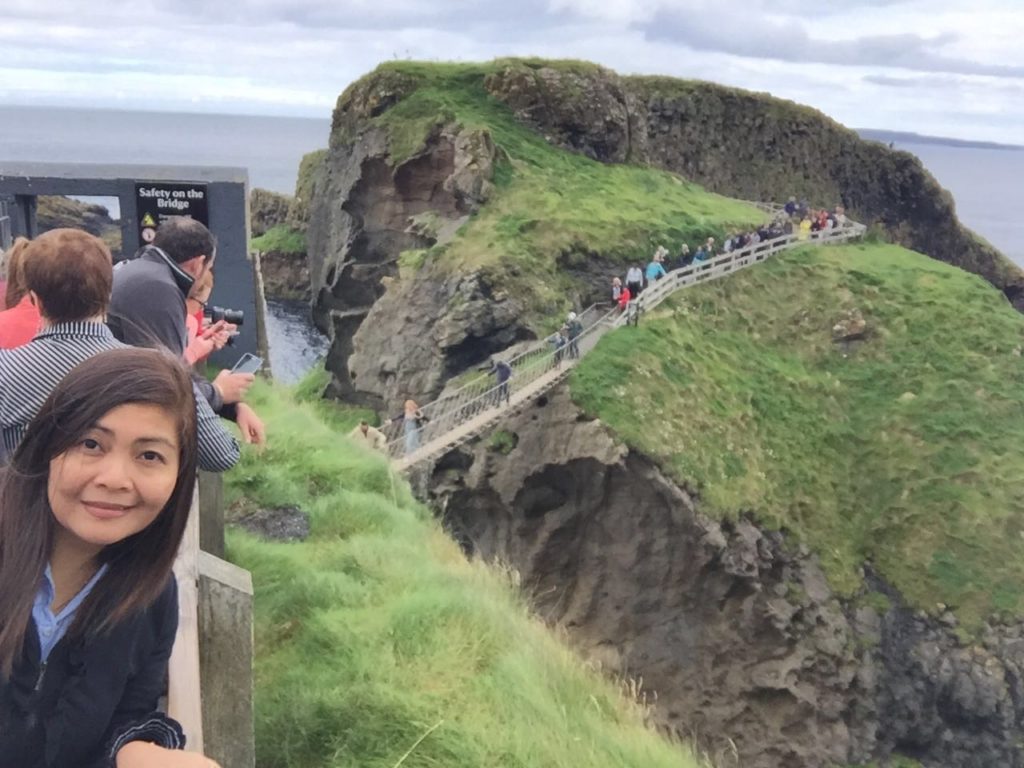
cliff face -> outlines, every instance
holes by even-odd
[[[447,358],[450,350],[463,364],[479,362],[486,353],[461,358],[458,349],[469,339],[482,340],[484,347],[500,348],[515,339],[517,330],[508,326],[515,313],[500,305],[477,301],[491,292],[482,275],[466,275],[450,282],[425,270],[412,284],[404,283],[394,291],[386,290],[399,273],[402,254],[409,251],[413,260],[423,257],[415,254],[451,237],[460,224],[488,198],[495,148],[486,135],[462,129],[459,125],[433,125],[420,152],[399,162],[393,161],[389,130],[370,126],[368,121],[396,100],[395,83],[372,79],[362,81],[342,95],[335,113],[332,146],[321,167],[311,201],[307,237],[314,294],[313,315],[318,326],[333,339],[326,366],[334,373],[330,394],[377,407],[394,406],[408,391],[423,392],[421,384],[438,389],[442,377],[459,371]],[[422,333],[444,316],[447,327],[435,329],[438,345],[422,343]],[[453,301],[478,311],[447,312]]]
[[[1017,308],[1024,310],[1024,274],[997,251],[977,238],[957,221],[953,199],[910,153],[891,150],[881,143],[862,140],[853,132],[814,110],[768,96],[701,82],[653,77],[621,77],[607,70],[570,68],[510,63],[485,78],[487,89],[550,142],[602,161],[642,163],[674,171],[716,192],[744,199],[782,201],[793,195],[824,207],[842,203],[856,220],[882,226],[893,241],[980,275],[1003,291]]]
[[[333,339],[327,366],[334,377],[330,393],[364,403],[390,406],[406,395],[430,399],[439,388],[419,389],[459,363],[479,362],[508,338],[532,335],[518,294],[491,316],[471,315],[497,334],[464,324],[453,331],[450,300],[456,295],[445,272],[425,268],[470,217],[484,210],[501,219],[491,230],[503,243],[481,238],[476,249],[515,252],[509,232],[536,232],[551,224],[525,200],[494,213],[488,204],[503,178],[552,161],[529,146],[538,140],[610,164],[628,163],[676,172],[716,192],[745,199],[782,200],[793,194],[817,205],[844,204],[854,218],[883,227],[891,239],[980,275],[1001,289],[1018,308],[1024,308],[1024,279],[1020,270],[958,223],[951,198],[913,156],[866,140],[812,109],[762,95],[694,81],[627,77],[584,63],[510,61],[451,69],[421,65],[380,68],[342,93],[334,112],[330,148],[304,158],[296,194],[287,216],[288,226],[308,230],[311,292],[315,322]],[[539,258],[592,262],[599,296],[624,249],[649,254],[639,237],[629,235],[629,243],[603,247],[605,236],[561,244],[552,239],[549,254],[514,255],[522,275],[534,271]],[[428,338],[440,333],[459,354],[434,350],[413,360],[396,351],[382,367],[372,363],[375,353],[404,335],[400,294],[417,294],[416,309]],[[461,266],[455,269],[489,296],[507,290],[510,274]],[[411,280],[436,282],[437,291],[406,286],[389,297],[383,279],[398,277],[402,264]],[[665,214],[650,214],[647,230],[658,229],[673,247],[686,238],[682,230],[672,231]],[[581,288],[563,269],[562,296]],[[640,223],[623,215],[620,231],[637,230]],[[595,178],[593,190],[622,182]],[[428,323],[443,318],[448,327],[436,332]],[[558,198],[560,205],[573,206],[575,200]],[[565,174],[581,170],[565,163]],[[696,220],[708,220],[708,209]]]
[[[112,219],[107,208],[99,204],[87,203],[64,196],[39,196],[37,200],[37,224],[40,232],[58,228],[79,228],[103,240],[110,249],[115,260],[120,259],[122,255],[122,242],[120,222]]]
[[[426,482],[450,529],[477,555],[516,567],[540,616],[563,629],[585,655],[613,674],[639,679],[652,698],[657,721],[685,738],[694,737],[714,754],[727,755],[735,744],[740,765],[756,768],[794,768],[862,764],[902,755],[932,766],[1024,766],[1019,736],[1024,722],[1024,643],[1021,625],[990,627],[981,642],[966,647],[956,638],[954,617],[929,618],[906,609],[892,590],[868,573],[874,596],[841,601],[831,591],[814,555],[749,521],[717,522],[702,515],[700,499],[665,478],[650,461],[620,446],[599,422],[584,418],[563,387],[502,426],[514,448],[503,454],[482,441],[444,457]]]

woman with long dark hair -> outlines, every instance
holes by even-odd
[[[128,348],[102,352],[80,364],[56,386],[31,424],[0,481],[0,767],[9,768],[204,768],[217,764],[201,755],[179,751],[185,744],[180,725],[156,710],[166,683],[167,664],[177,628],[178,602],[172,567],[187,522],[196,473],[196,414],[192,383],[183,365],[161,351]]]

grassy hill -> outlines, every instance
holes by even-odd
[[[678,480],[697,490],[707,514],[729,517],[749,513],[770,527],[789,530],[818,553],[835,588],[850,596],[862,589],[862,566],[868,562],[915,606],[934,612],[938,603],[954,608],[965,630],[975,630],[989,614],[1024,614],[1024,394],[1021,353],[1024,319],[983,279],[892,245],[863,245],[794,251],[736,276],[679,293],[633,329],[622,329],[606,337],[571,379],[574,398],[632,445],[654,458]],[[863,342],[833,343],[832,326],[856,309],[869,324]]]
[[[532,768],[620,766],[693,768],[699,764],[682,746],[663,739],[645,725],[643,708],[578,661],[527,609],[515,586],[515,575],[467,560],[425,509],[413,501],[406,484],[393,478],[383,458],[366,452],[341,437],[361,414],[310,401],[322,381],[310,380],[296,393],[266,386],[254,387],[255,404],[267,422],[271,442],[263,454],[249,453],[227,479],[227,496],[235,511],[297,504],[311,515],[311,536],[304,543],[271,543],[232,529],[228,541],[229,558],[252,571],[255,589],[257,761],[261,768],[502,766]]]
[[[597,259],[619,266],[631,261],[646,262],[659,244],[675,253],[684,241],[693,247],[711,235],[721,239],[726,230],[761,223],[765,216],[752,206],[711,193],[673,173],[638,165],[608,165],[550,145],[541,135],[516,120],[511,109],[488,93],[485,78],[502,68],[501,59],[490,63],[464,64],[393,62],[380,65],[375,71],[352,86],[341,96],[330,143],[335,147],[354,140],[356,132],[370,125],[388,129],[390,161],[397,167],[421,151],[442,127],[453,125],[485,135],[497,149],[492,192],[486,204],[462,226],[452,241],[402,255],[407,274],[430,264],[461,273],[482,268],[511,293],[529,300],[529,307],[539,318],[561,310],[571,287],[571,269]],[[346,120],[351,103],[370,104],[386,97],[395,103],[387,109],[371,108],[375,118]],[[593,65],[577,62],[553,62],[555,66],[597,69]]]

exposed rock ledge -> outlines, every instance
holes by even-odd
[[[843,601],[832,593],[813,554],[750,521],[717,522],[700,514],[700,501],[662,475],[650,461],[620,446],[600,422],[584,418],[562,387],[501,427],[517,436],[507,455],[489,447],[486,438],[443,457],[427,480],[430,496],[452,530],[478,555],[507,562],[519,570],[539,614],[564,629],[581,651],[612,673],[642,680],[644,689],[656,695],[656,721],[724,756],[733,745],[744,768],[793,768],[861,764],[903,754],[931,767],[1024,767],[1024,643],[1021,626],[991,628],[980,644],[964,647],[955,636],[953,616],[937,619],[909,611],[892,591],[868,573],[868,582],[889,597],[889,609],[868,606],[886,601]]]
[[[427,401],[440,390],[443,380],[515,341],[526,331],[517,324],[518,308],[487,300],[492,290],[484,274],[471,274],[455,279],[420,268],[414,280],[400,280],[401,254],[429,248],[453,236],[459,225],[489,197],[497,149],[486,132],[465,130],[456,125],[436,125],[416,155],[396,163],[390,155],[388,130],[369,124],[383,97],[373,80],[358,83],[343,95],[334,118],[349,123],[350,142],[334,143],[321,168],[307,232],[315,323],[333,340],[325,366],[335,375],[328,394],[379,408],[392,408],[408,395]],[[422,330],[443,316],[445,327],[424,339]],[[452,302],[466,302],[467,311],[452,312]]]

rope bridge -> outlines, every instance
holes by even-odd
[[[583,328],[571,350],[568,344],[557,351],[544,341],[507,361],[514,374],[504,386],[497,383],[491,374],[482,374],[419,409],[426,418],[411,444],[407,444],[402,421],[393,422],[385,428],[388,436],[387,452],[400,472],[422,462],[437,458],[491,428],[497,421],[522,411],[527,405],[562,381],[607,332],[623,324],[626,318],[617,307],[610,310],[605,306],[593,305],[577,316]],[[640,294],[637,304],[641,311],[651,310],[678,290],[695,284],[718,279],[763,261],[782,251],[808,244],[820,245],[841,243],[862,236],[867,229],[863,224],[849,222],[844,226],[810,233],[803,237],[796,233],[754,243],[707,260],[674,270],[650,285]],[[779,211],[777,207],[764,204],[758,206],[769,212]]]

